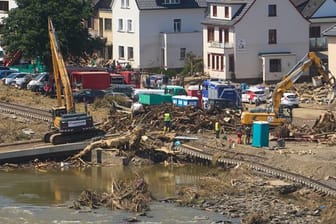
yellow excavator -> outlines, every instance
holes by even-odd
[[[53,144],[62,144],[71,142],[75,142],[105,134],[104,132],[95,128],[92,117],[86,113],[76,113],[75,108],[70,81],[67,72],[66,68],[57,40],[54,27],[51,19],[48,17],[48,30],[50,42],[54,78],[57,100],[57,106],[52,107],[51,111],[53,120],[51,127],[51,131],[45,134],[44,139],[45,142],[49,142]],[[63,102],[62,93],[64,97],[64,105]]]
[[[314,66],[325,84],[335,85],[335,78],[325,67],[322,63],[321,59],[314,52],[310,52],[302,58],[283,78],[276,86],[273,93],[272,98],[272,103],[266,108],[255,108],[250,111],[246,111],[242,112],[240,121],[242,125],[252,125],[254,121],[268,121],[271,126],[277,126],[288,123],[292,122],[292,107],[285,107],[281,105],[281,98],[286,91],[293,87],[294,83],[300,78],[302,74],[306,71],[312,66]]]

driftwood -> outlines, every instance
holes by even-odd
[[[114,210],[118,209],[131,211],[134,212],[143,212],[149,210],[149,203],[152,199],[151,193],[149,192],[147,183],[145,182],[143,178],[137,177],[131,183],[123,181],[114,181],[112,185],[112,192],[108,193],[101,193],[101,194],[87,190],[82,192],[77,200],[73,202],[73,206],[70,207],[76,209],[80,209],[83,207],[88,207],[92,209],[96,209],[103,206]]]
[[[114,148],[121,149],[126,150],[124,149],[134,150],[138,148],[140,143],[141,137],[144,133],[144,129],[143,128],[139,126],[130,132],[122,136],[113,138],[111,139],[104,139],[96,141],[91,143],[87,146],[81,151],[68,159],[66,160],[74,160],[78,159],[82,157],[93,150],[93,149],[100,148]]]

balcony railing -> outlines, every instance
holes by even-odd
[[[221,49],[228,48],[233,48],[234,45],[235,44],[230,42],[222,43],[216,41],[212,41],[211,43],[210,41],[210,47],[215,48],[223,48]]]
[[[327,38],[325,37],[321,37],[319,38],[309,38],[310,40],[310,46],[309,46],[311,51],[324,51],[328,49],[328,47]]]

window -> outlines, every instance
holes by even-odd
[[[122,59],[124,58],[124,46],[120,46],[118,47],[119,53],[119,58]]]
[[[223,35],[224,29],[220,28],[219,29],[219,43],[223,43]]]
[[[129,8],[129,0],[121,0],[121,8]]]
[[[228,43],[229,41],[229,30],[228,29],[224,29],[224,43]]]
[[[105,17],[104,22],[105,28],[103,29],[110,31],[112,30],[112,19],[106,18]]]
[[[212,27],[208,27],[208,31],[207,29],[208,35],[208,42],[210,42],[214,41],[214,28]]]
[[[224,14],[225,18],[229,18],[229,7],[225,6],[224,10]]]
[[[310,31],[309,36],[311,38],[319,38],[321,33],[320,26],[312,26],[314,27],[310,27]]]
[[[211,62],[211,54],[208,54],[207,61],[207,67],[210,68]]]
[[[268,5],[268,16],[271,17],[277,16],[277,10],[276,5],[272,4],[273,5]]]
[[[180,4],[180,0],[162,0],[162,4],[168,5],[171,4]]]
[[[133,47],[128,47],[128,60],[133,60],[134,58]]]
[[[269,68],[270,66],[269,71],[272,72],[281,72],[281,59],[270,59],[269,62]]]
[[[5,11],[8,12],[9,10],[9,1],[0,1],[0,9],[1,11]]]
[[[180,60],[184,60],[186,57],[186,48],[180,48]]]
[[[276,44],[277,42],[277,33],[275,29],[271,29],[273,30],[269,30],[269,44]]]
[[[128,19],[127,22],[127,31],[129,32],[133,32],[133,25],[131,24],[133,24],[131,19]]]
[[[123,31],[123,19],[118,19],[118,31]]]
[[[181,32],[181,19],[174,19],[174,32]]]
[[[212,8],[212,12],[214,17],[217,17],[217,7],[215,4]]]

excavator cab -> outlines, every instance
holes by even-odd
[[[65,105],[64,107],[53,107],[51,111],[50,111],[52,115],[53,118],[60,117],[64,114],[68,113],[67,112]]]
[[[293,118],[293,113],[292,115],[293,108],[289,106],[285,105],[280,105],[279,112],[279,118],[284,118],[286,119],[286,123],[288,123],[288,124],[292,122]]]

